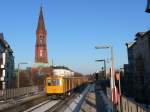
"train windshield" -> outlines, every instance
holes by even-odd
[[[60,80],[56,79],[49,79],[47,80],[48,86],[59,86],[60,84]]]

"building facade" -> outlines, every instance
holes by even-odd
[[[140,32],[136,34],[135,42],[127,44],[128,56],[128,63],[129,61],[128,69],[126,66],[124,70],[129,72],[125,74],[127,78],[126,77],[126,81],[128,84],[131,84],[131,86],[129,85],[128,86],[130,89],[131,94],[130,95],[134,96],[135,100],[142,103],[150,103],[150,99],[149,95],[150,91],[150,31],[146,31],[148,32]]]
[[[53,75],[56,76],[74,76],[74,72],[68,68],[63,66],[55,66],[57,67],[53,67]]]
[[[13,52],[8,43],[5,41],[2,33],[0,33],[0,89],[4,89],[11,88],[12,86],[14,71],[14,59]]]

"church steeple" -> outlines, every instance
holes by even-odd
[[[44,8],[40,7],[40,12],[39,16],[38,23],[36,31],[36,38],[35,53],[35,63],[40,63],[44,64],[48,63],[47,55],[47,51],[46,38],[46,31],[44,21],[43,13],[43,9]]]
[[[40,10],[40,12],[38,21],[37,32],[43,31],[46,32],[45,27],[44,19],[43,14],[43,9],[41,5]]]

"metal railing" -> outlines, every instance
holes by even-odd
[[[45,89],[44,88],[43,86],[30,86],[28,87],[16,88],[12,89],[0,90],[0,101],[4,100],[2,101],[6,100],[11,99],[13,99],[25,96],[27,95],[28,96],[32,95],[37,94]]]

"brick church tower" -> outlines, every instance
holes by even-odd
[[[44,21],[42,8],[41,6],[40,11],[39,17],[38,24],[36,32],[36,38],[35,53],[35,63],[48,63],[47,55],[47,51],[46,38],[46,31]]]
[[[45,27],[43,13],[43,9],[41,6],[40,10],[39,19],[38,18],[38,23],[36,31],[36,36],[35,51],[35,59],[34,64],[31,68],[31,76],[33,80],[33,84],[35,85],[39,85],[44,84],[44,81],[45,77],[53,75],[52,74],[52,67],[49,65],[48,60],[47,51],[46,36],[47,33]]]

